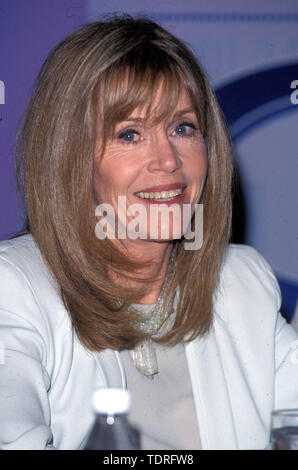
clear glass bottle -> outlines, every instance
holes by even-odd
[[[128,416],[130,409],[131,399],[129,391],[119,388],[102,388],[97,390],[93,393],[92,400],[92,404],[96,417],[95,422],[87,440],[84,450],[140,450],[139,432],[133,427],[129,421]]]

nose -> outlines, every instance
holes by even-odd
[[[161,172],[172,173],[181,167],[181,162],[178,151],[175,147],[172,142],[170,142],[166,136],[162,137],[159,137],[154,144],[153,143],[150,150],[151,156],[148,166],[148,171],[153,172]]]

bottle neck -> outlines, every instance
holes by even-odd
[[[113,425],[118,423],[121,421],[127,421],[127,415],[126,413],[116,414],[109,414],[97,413],[96,416],[96,421],[102,425]]]

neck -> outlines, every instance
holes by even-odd
[[[150,261],[150,265],[144,268],[138,272],[140,277],[153,279],[150,290],[139,302],[143,304],[153,304],[157,302],[167,271],[171,253],[174,244],[170,243],[150,242],[144,242],[141,244],[137,244],[125,245],[125,254],[135,259],[146,262]]]

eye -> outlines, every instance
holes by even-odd
[[[191,123],[187,122],[183,122],[176,127],[172,134],[172,135],[185,136],[193,136],[196,129],[195,125]]]
[[[138,142],[140,139],[140,134],[136,131],[132,129],[129,129],[122,132],[118,135],[118,138],[126,143],[138,143]]]

